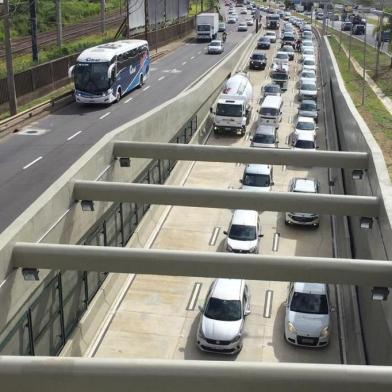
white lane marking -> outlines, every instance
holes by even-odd
[[[166,77],[164,76],[160,76],[162,77],[158,78],[158,81],[160,81],[164,79]]]
[[[209,243],[210,246],[214,246],[216,243],[218,235],[220,231],[220,227],[215,227],[214,229],[211,237]]]
[[[190,58],[191,60],[195,58],[195,56],[193,56]]]
[[[111,113],[112,112],[108,112],[106,113],[100,117],[98,118],[101,120],[110,115]]]
[[[141,91],[145,91],[148,90],[151,86],[147,86]]]
[[[196,282],[194,286],[192,294],[190,299],[186,308],[186,310],[194,310],[196,306],[196,304],[201,288],[202,284],[200,282]]]
[[[274,233],[273,239],[273,243],[272,250],[273,252],[277,252],[279,247],[280,233]]]
[[[181,64],[183,65],[187,64],[187,61],[185,61]]]
[[[39,161],[44,157],[40,156],[28,164],[23,167],[22,169],[25,170],[33,165]]]
[[[200,55],[201,53],[201,51],[200,51],[196,54]]]
[[[124,105],[125,104],[131,101],[132,99],[133,101],[133,97],[132,97],[128,98],[128,99],[124,101]]]
[[[263,317],[265,318],[269,318],[271,317],[272,309],[273,291],[271,290],[267,290],[266,293],[264,305],[264,310]]]
[[[80,134],[81,133],[83,132],[81,131],[77,131],[76,133],[66,139],[68,141],[72,140],[74,138]]]

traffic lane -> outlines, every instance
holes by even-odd
[[[7,205],[7,211],[3,213],[0,225],[1,231],[26,208],[57,178],[93,144],[109,131],[136,117],[141,114],[178,94],[203,72],[215,64],[219,56],[209,56],[202,54],[194,59],[187,67],[187,71],[173,83],[172,77],[176,75],[171,75],[147,90],[140,89],[133,95],[128,108],[126,105],[127,97],[117,105],[109,107],[116,109],[98,123],[91,122],[91,114],[78,116],[77,126],[71,124],[67,115],[53,113],[50,119],[44,119],[42,124],[34,124],[38,127],[43,128],[55,123],[57,132],[49,132],[42,136],[25,136],[15,135],[7,140],[7,143],[0,144],[5,153],[2,157],[7,162],[7,155],[12,163],[5,165],[1,173],[2,183],[0,187],[0,205]],[[23,171],[23,165],[34,161],[38,156],[43,158],[34,164],[35,181],[31,183],[31,177]],[[102,115],[102,110],[98,113],[94,112],[95,120],[98,115]],[[233,47],[234,43],[228,43],[228,51]],[[232,36],[240,38],[245,36],[240,34]],[[24,183],[27,189],[21,194]],[[4,148],[11,143],[12,149]],[[69,143],[67,139],[75,136]],[[159,75],[150,77],[159,79]],[[130,107],[133,112],[130,117]],[[42,149],[42,142],[46,147]],[[68,108],[67,113],[73,109]],[[120,103],[124,103],[123,108]]]

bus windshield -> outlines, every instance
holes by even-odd
[[[110,88],[110,81],[107,75],[109,65],[108,61],[103,63],[77,63],[75,67],[74,75],[75,81],[75,88],[78,90],[87,92],[92,93],[100,93],[104,92]]]

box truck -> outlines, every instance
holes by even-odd
[[[219,13],[203,13],[196,16],[196,32],[198,40],[209,40],[216,39],[219,28]]]

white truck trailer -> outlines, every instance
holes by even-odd
[[[244,136],[246,129],[246,125],[248,125],[251,117],[251,103],[253,92],[252,86],[247,75],[243,72],[239,72],[228,79],[223,90],[218,99],[215,113],[211,107],[211,111],[214,115],[214,133],[229,132],[241,133]]]
[[[216,39],[219,28],[219,13],[201,13],[196,16],[196,32],[198,40],[209,40]]]

